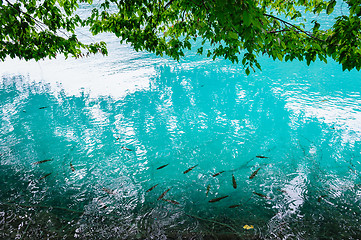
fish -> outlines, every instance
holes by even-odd
[[[217,198],[209,200],[210,203],[217,202],[225,198],[230,197],[227,195],[225,196],[224,196]]]
[[[267,196],[260,193],[254,192],[252,193],[266,199],[271,199],[271,198]]]
[[[134,151],[131,149],[127,148],[123,146],[121,148],[126,150],[129,151]]]
[[[157,200],[161,200],[167,193],[171,188],[168,189],[159,196]]]
[[[242,205],[236,204],[238,205],[232,205],[228,207],[230,208],[236,208]]]
[[[257,175],[258,171],[262,168],[259,168],[253,172],[250,176],[249,179],[252,179]]]
[[[211,176],[214,177],[215,177],[225,172],[226,171],[222,171],[217,173],[213,175]]]
[[[44,109],[49,107],[47,106],[42,106],[44,107],[39,107],[39,109]]]
[[[233,188],[236,189],[237,187],[236,179],[235,178],[233,174],[232,175],[232,180]]]
[[[318,202],[321,202],[322,198],[327,197],[327,195],[322,195],[318,198]]]
[[[166,202],[167,202],[177,205],[180,203],[174,200],[164,199],[165,198],[161,199]]]
[[[206,197],[207,197],[211,186],[210,183],[207,187],[206,193]]]
[[[70,163],[70,167],[73,172],[75,171],[75,169],[73,165],[71,164],[73,163]]]
[[[192,170],[196,167],[198,166],[198,164],[190,168],[183,172],[183,174],[185,174]]]
[[[163,165],[157,168],[157,170],[161,169],[169,165],[170,164],[165,164],[167,165]]]
[[[287,193],[287,191],[280,189],[275,189],[280,192]]]
[[[103,191],[104,191],[109,194],[114,194],[114,191],[110,189],[106,188],[103,187]]]
[[[157,184],[153,186],[146,191],[146,192],[150,192],[151,191],[157,186],[159,185]]]
[[[54,160],[52,159],[45,159],[47,160],[43,160],[36,162],[34,162],[33,165],[36,165],[50,161]]]
[[[38,179],[40,180],[44,179],[53,173],[49,173],[45,175],[42,177]]]
[[[265,156],[260,155],[256,156],[258,158],[270,158]]]

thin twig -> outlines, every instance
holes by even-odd
[[[192,3],[198,7],[201,8],[201,6],[196,3],[192,0],[191,1]]]
[[[325,41],[316,37],[304,30],[295,25],[290,23],[275,16],[267,14],[263,14],[264,16],[273,18],[285,24],[286,25],[290,26],[305,34],[310,37],[319,41],[325,42]]]
[[[164,9],[166,9],[172,4],[174,0],[170,0],[165,6]]]
[[[284,29],[280,30],[277,30],[267,31],[267,33],[273,33],[271,34],[276,33],[290,31],[290,29]]]
[[[207,6],[206,6],[204,1],[202,1],[203,5],[208,12],[209,10]]]

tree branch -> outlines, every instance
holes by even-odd
[[[21,14],[28,16],[29,18],[33,20],[35,25],[34,28],[35,30],[37,25],[41,32],[42,31],[49,30],[49,27],[43,22],[35,18],[26,12],[23,11],[17,8],[11,3],[10,4],[9,0],[5,0],[11,7],[19,12],[19,16],[22,20]],[[67,33],[63,31],[60,28],[56,30],[61,33],[67,38],[69,38],[69,35]],[[54,35],[58,37],[62,37],[55,32],[54,31]]]
[[[284,29],[280,30],[277,30],[267,31],[267,33],[272,33],[270,34],[274,33],[283,32],[290,31],[290,29]]]
[[[26,15],[33,20],[36,25],[42,30],[40,31],[44,31],[41,25],[41,24],[46,25],[40,21],[39,21],[27,13],[22,11],[14,6],[14,5],[7,0],[5,0],[11,7],[19,12],[19,16],[22,12],[22,14]],[[20,17],[21,19],[21,16]]]
[[[208,12],[209,10],[207,6],[206,6],[204,1],[202,1],[203,5]]]
[[[170,0],[165,6],[164,8],[167,9],[174,1],[175,0]]]
[[[198,7],[201,8],[201,5],[199,5],[192,0],[191,1],[192,3]]]
[[[314,39],[320,41],[325,42],[325,40],[320,39],[314,36],[306,31],[303,30],[297,26],[290,23],[275,16],[267,14],[262,14],[267,17],[273,18],[285,24],[286,25],[290,26],[295,29],[296,29],[300,32],[301,32]]]

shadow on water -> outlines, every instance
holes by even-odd
[[[84,92],[78,96],[68,96],[65,91],[54,92],[47,84],[31,82],[26,76],[2,77],[0,84],[1,127],[0,148],[0,177],[1,181],[0,204],[1,239],[24,239],[235,239],[357,239],[361,234],[359,229],[360,213],[360,149],[358,128],[345,124],[360,113],[359,105],[350,103],[353,98],[357,101],[359,96],[343,85],[346,96],[336,93],[325,98],[327,91],[308,84],[308,80],[288,79],[286,83],[280,80],[270,83],[266,73],[255,80],[245,81],[242,73],[228,69],[179,68],[163,65],[156,68],[156,75],[149,81],[149,86],[116,99],[106,96],[94,98]],[[328,113],[336,111],[345,118],[335,120]],[[344,108],[353,110],[347,115],[342,112]]]

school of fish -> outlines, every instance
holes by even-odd
[[[159,196],[157,200],[162,200],[169,203],[177,205],[181,204],[178,201],[164,198],[167,193],[172,189],[170,188],[169,188],[159,195]],[[229,195],[226,195],[218,197],[208,200],[209,203],[213,203],[218,202],[231,196]],[[236,176],[232,173],[231,177],[232,181],[232,185],[234,189],[237,189],[237,183]],[[260,167],[253,171],[249,177],[251,180],[255,178],[258,173],[261,169],[261,167]],[[253,192],[252,193],[252,194],[265,199],[271,199],[271,198],[261,193]],[[183,172],[183,174],[187,174],[198,166],[198,164],[195,165],[190,167]],[[211,184],[208,184],[206,188],[206,197],[207,199],[211,189]],[[170,165],[170,163],[166,163],[166,164],[160,166],[156,168],[156,170],[160,170]],[[221,171],[211,175],[212,177],[216,177],[228,171]],[[148,189],[145,193],[148,193],[156,188],[159,184],[156,184]],[[242,206],[242,204],[233,204],[235,205],[230,205],[229,208],[236,208]],[[267,159],[268,157],[260,155],[258,155],[254,158]]]
[[[166,194],[173,188],[171,187],[162,192],[157,199],[158,201],[161,200],[167,203],[178,205],[181,203],[177,201],[172,199],[165,198]],[[219,197],[213,198],[207,201],[210,203],[215,203],[230,197],[230,195],[225,195]],[[236,177],[232,172],[231,177],[232,187],[237,190],[237,182]],[[249,178],[250,180],[254,179],[258,173],[262,169],[259,167],[250,174]],[[253,190],[252,194],[261,198],[270,200],[271,198],[261,193],[255,192]],[[53,161],[53,159],[44,159],[46,160],[41,160],[33,163],[33,165],[39,165],[48,162]],[[116,194],[114,190],[104,187],[101,189],[106,193],[111,195]],[[183,174],[186,174],[195,169],[199,165],[197,164],[183,171]],[[222,170],[211,175],[212,177],[216,177],[220,175],[229,171]],[[207,199],[212,187],[211,184],[208,184],[206,190],[206,197]],[[153,191],[159,184],[159,182],[146,190],[146,193]],[[165,168],[171,164],[167,163],[156,168],[156,170],[160,170]],[[72,163],[73,162],[69,162],[70,170],[73,172],[77,171]],[[243,205],[238,203],[228,207],[231,208],[237,208]],[[126,146],[121,146],[121,149],[128,151],[134,151]],[[43,176],[38,179],[43,180],[53,173],[48,173]],[[260,155],[257,155],[256,158],[263,159],[267,159],[268,157]],[[318,198],[318,202],[319,202],[328,195],[323,195]],[[108,207],[99,200],[99,202],[102,208]],[[116,141],[120,139],[117,137]],[[47,108],[43,107],[39,109]]]

